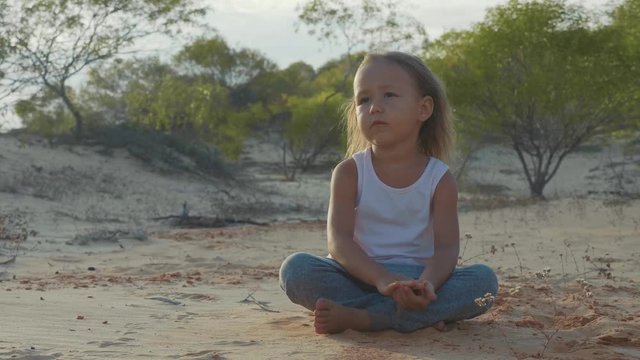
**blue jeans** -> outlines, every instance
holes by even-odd
[[[394,329],[401,332],[410,332],[418,329],[432,326],[440,321],[447,323],[475,317],[487,311],[491,305],[482,307],[475,303],[475,299],[490,293],[496,296],[498,289],[498,282],[494,271],[486,265],[478,264],[456,268],[446,282],[436,291],[437,300],[429,304],[425,310],[419,311],[408,310],[397,307],[393,298],[380,294],[376,288],[353,277],[336,260],[299,252],[291,255],[285,259],[280,269],[280,285],[292,302],[301,305],[310,310],[314,310],[316,301],[320,298],[325,298],[347,307],[368,310],[371,321],[371,331]],[[417,279],[423,271],[423,266],[402,264],[382,264],[387,270]]]

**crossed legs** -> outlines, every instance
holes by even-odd
[[[414,311],[398,308],[392,298],[380,294],[375,287],[366,284],[348,274],[335,260],[304,253],[295,253],[285,259],[280,270],[280,285],[292,302],[314,311],[316,333],[336,333],[350,328],[359,331],[373,331],[391,329],[403,332],[408,332],[427,327],[434,326],[439,329],[444,329],[444,323],[475,317],[487,311],[489,307],[480,307],[473,301],[488,292],[496,295],[498,287],[497,280],[494,272],[487,266],[478,264],[455,269],[449,280],[437,290],[438,299],[422,311]],[[418,278],[422,271],[420,265],[382,264],[390,271],[400,273],[412,278]]]

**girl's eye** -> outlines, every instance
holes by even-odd
[[[386,97],[393,97],[398,96],[395,93],[391,92],[387,92],[383,95]]]
[[[362,97],[357,100],[357,104],[360,105],[369,101],[369,97]]]

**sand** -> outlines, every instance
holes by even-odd
[[[13,214],[26,220],[26,228],[35,231],[17,249],[14,241],[3,240],[0,249],[0,277],[0,359],[178,359],[528,359],[627,359],[640,358],[640,199],[600,197],[602,178],[572,187],[563,182],[553,188],[562,195],[543,203],[477,194],[462,193],[460,220],[463,236],[460,264],[484,263],[494,268],[500,279],[500,292],[492,309],[480,317],[451,325],[448,333],[425,329],[407,335],[391,331],[375,333],[346,332],[336,335],[315,335],[310,312],[289,302],[278,286],[278,268],[285,256],[300,250],[324,256],[326,237],[323,211],[326,206],[329,176],[325,171],[307,175],[294,182],[282,182],[274,171],[258,176],[260,159],[247,160],[246,168],[255,181],[243,188],[223,182],[207,182],[189,175],[153,171],[123,152],[107,157],[88,147],[51,147],[41,142],[21,143],[11,137],[0,137],[0,214]],[[186,200],[194,215],[243,215],[271,223],[267,226],[247,225],[223,228],[181,229],[150,218],[178,213]],[[592,154],[583,155],[594,162],[574,169],[587,172],[600,160]],[[104,234],[109,231],[116,235],[99,237],[103,241],[89,241],[87,234]],[[483,172],[495,162],[476,163],[472,170]],[[501,178],[501,184],[516,192],[522,188]],[[624,169],[635,174],[637,163],[631,158]],[[241,200],[231,202],[222,189]],[[74,178],[73,187],[59,181]],[[508,179],[511,173],[497,172]]]

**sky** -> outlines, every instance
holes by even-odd
[[[297,20],[297,4],[305,2],[301,0],[204,0],[214,10],[208,17],[209,24],[218,30],[230,45],[257,49],[274,61],[282,68],[293,62],[302,60],[317,68],[328,60],[336,57],[345,52],[345,44],[336,44],[328,46],[307,34],[308,28],[301,26],[298,32],[294,31]],[[404,0],[405,8],[396,9],[400,13],[408,13],[422,22],[430,39],[435,39],[448,30],[468,28],[483,19],[487,8],[506,3],[508,0]],[[575,0],[570,2],[581,4],[588,8],[602,8],[612,0]],[[360,0],[345,0],[357,3]]]
[[[317,68],[329,60],[337,57],[346,51],[345,43],[326,44],[307,34],[308,28],[302,25],[296,30],[298,6],[304,0],[201,0],[213,10],[207,15],[206,22],[217,31],[234,48],[245,47],[257,50],[283,68],[294,62],[303,61]],[[405,8],[396,10],[400,13],[409,13],[415,18],[421,21],[430,39],[435,39],[448,30],[468,28],[483,19],[487,8],[506,3],[508,0],[404,0]],[[145,50],[142,54],[156,54],[167,58],[181,49],[184,43],[146,40],[139,43],[140,48]],[[10,114],[0,115],[0,132],[20,126],[19,120]],[[602,9],[612,0],[574,0],[570,2],[581,4],[588,8]],[[83,81],[81,74],[70,82],[73,86]],[[345,0],[348,2],[359,3],[359,0]]]

